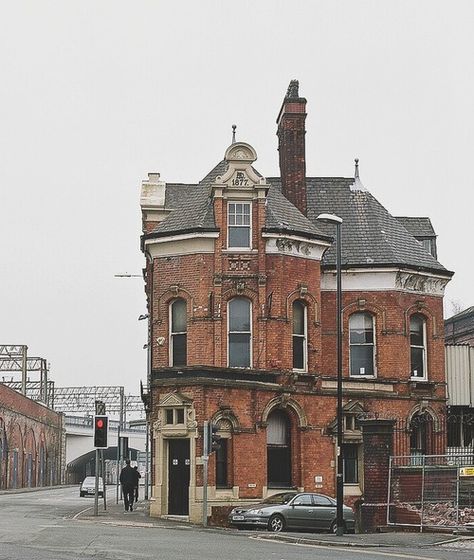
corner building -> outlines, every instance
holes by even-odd
[[[298,81],[291,82],[277,118],[281,177],[263,177],[254,165],[258,155],[250,144],[233,141],[220,162],[199,182],[192,184],[165,183],[158,173],[150,173],[141,190],[143,229],[141,244],[147,262],[144,271],[149,317],[149,380],[145,398],[152,431],[152,516],[182,515],[197,523],[202,520],[203,474],[203,422],[217,424],[223,444],[209,459],[208,515],[216,518],[240,502],[250,502],[288,488],[336,494],[336,260],[333,226],[316,219],[320,213],[334,213],[342,218],[344,496],[347,503],[362,502],[368,508],[379,508],[375,489],[383,488],[387,454],[443,453],[446,442],[441,426],[445,413],[443,291],[452,274],[436,260],[434,230],[427,245],[416,239],[417,226],[425,226],[427,218],[395,218],[362,186],[357,165],[354,178],[307,178],[305,170],[305,132],[306,100],[299,95]]]

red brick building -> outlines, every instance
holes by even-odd
[[[150,367],[148,401],[153,443],[152,515],[184,515],[195,521],[201,521],[203,421],[216,423],[222,438],[221,450],[211,456],[209,467],[209,515],[221,507],[256,500],[284,488],[295,488],[335,495],[336,431],[336,297],[334,227],[316,219],[320,213],[333,213],[342,218],[343,358],[344,394],[344,494],[349,504],[365,497],[367,509],[378,499],[374,492],[385,473],[387,452],[419,454],[442,451],[446,442],[438,427],[445,413],[443,290],[451,275],[419,241],[362,186],[357,169],[353,178],[305,177],[305,132],[306,100],[299,96],[298,82],[292,81],[277,118],[281,177],[263,177],[254,166],[257,156],[251,145],[236,141],[227,148],[224,159],[196,184],[167,183],[154,173],[142,184],[141,205],[143,220],[142,249],[146,257],[145,279],[150,321]],[[393,427],[401,423],[406,427],[393,438]],[[416,420],[422,417],[430,420],[420,428]]]
[[[62,482],[65,465],[65,431],[63,427],[63,415],[55,412],[41,403],[32,400],[5,385],[0,382],[0,489],[12,489],[26,487],[46,486],[58,484]]]

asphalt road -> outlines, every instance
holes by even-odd
[[[437,547],[428,549],[412,548],[381,548],[373,549],[298,545],[258,539],[258,534],[253,532],[202,528],[181,524],[162,526],[146,526],[134,525],[134,514],[130,514],[126,522],[116,523],[81,519],[77,514],[94,504],[92,498],[79,498],[78,488],[63,488],[29,493],[0,495],[0,560],[90,560],[295,560],[328,560],[473,560],[473,550]]]

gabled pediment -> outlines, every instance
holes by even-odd
[[[359,401],[352,400],[343,405],[343,409],[342,412],[343,416],[349,416],[349,415],[358,417],[361,416],[366,416],[366,412],[362,406]],[[337,429],[337,418],[336,418],[327,425],[328,433],[335,433]]]
[[[224,157],[227,167],[223,174],[215,177],[214,189],[225,190],[235,194],[240,193],[243,195],[251,193],[257,189],[266,191],[268,187],[265,179],[257,174],[251,165],[257,158],[254,148],[248,144],[243,142],[233,144],[227,149]]]
[[[343,413],[360,414],[365,414],[366,412],[363,408],[359,401],[352,400],[347,403],[343,406]]]
[[[193,403],[191,399],[178,392],[169,393],[161,396],[158,407],[172,407],[189,406]]]

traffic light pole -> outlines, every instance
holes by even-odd
[[[95,449],[95,485],[94,506],[94,516],[98,516],[98,504],[99,482],[99,449]]]
[[[107,509],[107,503],[106,496],[107,492],[106,479],[106,472],[105,463],[104,450],[101,450],[101,471],[103,483],[103,493],[104,507],[104,511],[108,510]]]

